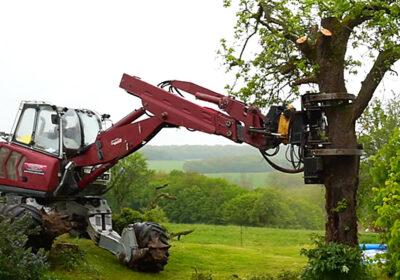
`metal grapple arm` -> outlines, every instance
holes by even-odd
[[[282,118],[282,106],[274,106],[281,108],[275,114],[264,116],[258,107],[250,107],[230,96],[225,96],[191,83],[179,81],[170,81],[169,85],[173,88],[183,90],[194,95],[198,99],[216,104],[223,112],[206,107],[200,106],[188,100],[166,90],[149,84],[136,77],[124,74],[119,86],[129,93],[138,97],[142,100],[143,107],[134,111],[109,129],[99,134],[94,145],[84,153],[72,159],[78,166],[103,165],[95,171],[78,182],[79,188],[83,188],[89,184],[100,174],[112,166],[121,158],[132,153],[142,147],[164,127],[182,127],[211,134],[220,135],[237,143],[244,142],[259,149],[266,150],[279,145],[288,134],[278,134],[278,126],[282,126],[282,122],[289,122],[290,116]],[[136,121],[145,114],[152,114],[144,120]]]

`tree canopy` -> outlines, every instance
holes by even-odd
[[[304,87],[314,93],[347,93],[348,82],[360,68],[369,70],[362,80],[360,89],[354,96],[348,95],[352,102],[336,102],[325,107],[320,107],[326,119],[328,126],[325,145],[318,148],[354,151],[359,149],[356,134],[356,120],[360,117],[367,106],[384,76],[400,58],[400,37],[398,28],[400,21],[400,6],[397,0],[239,0],[236,24],[233,43],[223,39],[221,53],[225,59],[226,71],[235,73],[236,80],[230,88],[231,92],[247,102],[251,102],[257,105],[274,104],[280,101],[287,103],[296,97]],[[327,242],[336,242],[356,246],[358,242],[357,232],[356,197],[359,180],[359,157],[353,153],[349,155],[322,156],[323,168],[321,179],[326,188],[326,211],[327,217],[325,238]],[[234,0],[224,0],[225,6],[230,6]],[[346,206],[335,211],[344,201]],[[241,85],[239,91],[234,88],[235,84]]]
[[[222,39],[223,54],[228,71],[235,71],[237,83],[244,86],[237,91],[231,90],[244,99],[260,105],[275,103],[280,100],[289,100],[299,93],[299,87],[304,84],[317,85],[320,91],[329,91],[329,85],[324,85],[325,75],[335,76],[343,93],[346,89],[344,78],[350,79],[361,67],[371,67],[363,82],[356,101],[356,117],[360,116],[384,75],[400,57],[400,39],[399,35],[400,9],[398,0],[366,0],[360,1],[344,0],[240,0],[237,15],[238,19],[235,28],[235,42],[231,43]],[[363,57],[357,57],[352,49],[363,52]],[[332,46],[328,49],[321,47],[329,40]],[[230,6],[234,0],[224,0],[225,6]],[[333,64],[338,64],[343,69],[334,69]],[[251,51],[246,48],[251,45]]]

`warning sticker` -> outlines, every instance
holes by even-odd
[[[47,166],[45,165],[30,163],[24,163],[23,166],[23,172],[28,173],[41,175],[45,175],[47,168]]]
[[[111,145],[116,145],[122,143],[122,139],[121,138],[117,138],[111,141]]]

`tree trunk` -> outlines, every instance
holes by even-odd
[[[326,210],[327,216],[325,237],[327,242],[334,242],[346,244],[354,246],[358,244],[357,231],[356,196],[358,184],[359,168],[359,156],[326,156],[324,159],[324,171],[323,178],[326,189]],[[328,117],[329,139],[332,144],[329,148],[340,148],[353,149],[357,148],[357,143],[355,133],[355,126],[351,118],[352,109],[350,105],[346,108],[336,108],[327,113]]]
[[[354,246],[358,244],[357,231],[356,196],[358,184],[359,162],[359,156],[325,156],[323,164],[324,166],[323,181],[326,188],[326,210],[327,216],[325,237],[327,242],[333,242],[346,244]],[[318,75],[318,81],[320,92],[332,93],[337,92],[347,92],[345,85],[344,74],[344,61],[349,33],[335,18],[327,18],[322,21],[322,26],[333,32],[333,37],[320,36],[317,45],[317,62],[320,67],[320,71]],[[357,140],[355,132],[355,124],[353,107],[351,104],[334,106],[326,109],[326,113],[328,124],[328,137],[330,144],[329,149],[357,149]]]

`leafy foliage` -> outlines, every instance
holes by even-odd
[[[356,148],[355,123],[367,106],[382,79],[400,57],[400,35],[398,27],[400,22],[400,9],[397,0],[362,0],[358,1],[346,0],[333,1],[309,0],[240,0],[238,6],[237,20],[233,44],[223,39],[221,53],[228,71],[235,74],[236,79],[233,85],[227,88],[246,102],[261,105],[280,102],[289,103],[300,93],[300,86],[305,85],[304,89],[322,93],[347,92],[345,79],[356,73],[359,67],[372,65],[362,84],[354,103],[331,107],[324,111],[329,127],[327,139],[333,147]],[[326,237],[329,241],[356,245],[357,241],[355,196],[357,191],[359,166],[357,161],[350,159],[344,161],[334,156],[332,161],[328,160],[324,161],[324,169],[329,171],[322,174],[326,189],[326,208],[327,212]],[[345,211],[337,212],[331,211],[344,196],[348,198],[349,204]],[[233,1],[225,0],[225,5],[230,6]],[[359,57],[351,57],[350,53],[355,53]],[[342,180],[345,176],[355,180]],[[233,89],[236,84],[240,86],[239,90]],[[342,168],[335,168],[338,163],[342,164]],[[252,36],[258,40],[251,43]],[[350,48],[358,52],[349,52]],[[361,50],[368,55],[363,56]]]
[[[394,132],[389,142],[382,147],[376,156],[372,158],[373,163],[373,167],[371,171],[374,180],[378,187],[374,188],[375,194],[374,200],[375,204],[375,209],[378,215],[376,222],[376,226],[382,229],[381,237],[383,242],[387,243],[388,247],[387,262],[385,263],[386,271],[390,276],[394,276],[396,279],[400,279],[400,192],[400,130],[397,128]]]
[[[325,243],[325,240],[323,236],[313,235],[312,237],[314,240],[315,248],[309,249],[302,249],[300,254],[307,256],[308,260],[308,264],[303,270],[301,277],[301,279],[309,280],[319,279],[323,280],[346,279],[371,279],[366,265],[361,263],[362,261],[362,250],[358,247],[352,247],[347,245],[334,243]]]
[[[11,220],[1,217],[0,218],[0,279],[18,279],[22,280],[27,279],[32,280],[39,279],[43,279],[42,276],[44,272],[48,269],[48,265],[46,262],[46,256],[42,250],[39,250],[36,254],[32,252],[31,248],[24,248],[27,241],[27,234],[34,234],[38,232],[37,228],[36,230],[29,229],[29,218],[27,216],[19,220],[9,221]]]
[[[49,261],[52,269],[56,269],[60,270],[71,271],[84,264],[86,260],[86,253],[76,245],[68,243],[58,243],[53,246],[49,256]]]
[[[372,189],[376,184],[370,171],[373,166],[373,161],[367,159],[375,155],[376,155],[383,145],[387,144],[395,128],[399,127],[400,123],[400,98],[394,94],[390,99],[383,101],[375,99],[366,109],[361,117],[358,121],[358,141],[364,145],[364,155],[360,165],[360,182],[357,196],[358,200],[358,213],[361,220],[366,226],[373,226],[374,221],[377,219],[377,214],[374,208],[375,205],[372,199],[374,195]]]
[[[130,207],[135,209],[139,209],[148,205],[143,201],[148,199],[148,197],[142,197],[137,194],[143,193],[146,188],[149,188],[149,180],[154,172],[148,169],[146,161],[140,153],[135,153],[119,161],[117,165],[112,168],[111,172],[113,180],[118,180],[113,188],[106,196],[112,208],[115,209],[120,210],[124,207]],[[120,177],[117,174],[121,168],[125,168],[125,170]]]
[[[169,174],[164,173],[144,172],[147,176],[147,186],[134,188],[134,192],[129,190],[123,195],[124,205],[132,209],[123,208],[120,213],[113,216],[114,228],[119,232],[130,223],[145,221],[153,221],[162,223],[168,220],[179,223],[231,224],[255,226],[267,226],[285,228],[295,228],[320,229],[325,221],[322,206],[311,204],[311,198],[303,195],[295,199],[288,198],[287,193],[281,190],[269,188],[262,188],[250,191],[229,183],[225,180],[220,178],[210,178],[199,174],[174,170]],[[158,186],[168,184],[168,186],[162,189],[168,197],[176,197],[176,200],[161,199],[157,200],[158,208],[148,211],[149,204],[154,200],[154,186]],[[123,192],[111,192],[108,196],[112,207]],[[128,166],[136,163],[138,158],[145,161],[141,156],[129,159],[133,162],[124,163]],[[131,176],[126,172],[125,182],[134,181],[136,177]],[[321,194],[317,193],[316,201],[321,199]],[[117,214],[119,208],[113,207]]]
[[[251,215],[255,201],[261,196],[257,193],[249,192],[235,197],[224,204],[222,212],[224,222],[229,224],[244,225],[252,225],[251,219]]]
[[[389,136],[392,132],[394,128],[399,127],[400,123],[400,97],[393,94],[393,96],[385,101],[374,99],[366,109],[363,114],[357,122],[358,126],[358,141],[363,144],[364,157],[368,158],[376,154],[382,146],[388,142]]]
[[[250,213],[250,219],[252,225],[261,226],[268,226],[284,228],[297,228],[316,229],[320,229],[324,222],[324,215],[322,210],[314,205],[312,205],[301,199],[296,200],[285,197],[283,193],[279,191],[267,188],[268,189],[259,189],[255,192],[259,194],[257,199],[252,206]]]
[[[228,71],[235,72],[236,81],[232,87],[227,86],[231,91],[245,100],[259,105],[275,103],[280,100],[290,100],[294,95],[299,95],[299,86],[303,84],[314,84],[320,82],[321,72],[329,69],[321,69],[321,53],[317,53],[317,49],[321,46],[320,42],[323,37],[320,31],[323,21],[328,18],[334,18],[337,22],[335,30],[329,30],[335,36],[341,36],[341,26],[347,29],[351,36],[347,35],[341,43],[345,43],[332,54],[324,53],[326,59],[330,55],[336,56],[338,62],[343,58],[342,67],[346,69],[349,74],[355,74],[359,68],[368,63],[376,56],[376,51],[387,51],[400,57],[399,35],[398,26],[400,22],[400,9],[397,1],[371,0],[354,1],[348,0],[332,1],[310,0],[284,0],[280,1],[246,0],[239,2],[233,44],[223,39],[221,53]],[[350,49],[362,46],[368,50],[364,58],[353,58],[350,54],[345,58],[346,43]],[[232,90],[235,84],[239,84],[243,87],[237,91]],[[231,6],[233,0],[224,0],[225,6]],[[302,44],[297,40],[303,39]]]
[[[168,219],[164,212],[160,207],[156,207],[156,208],[149,210],[144,213],[128,208],[123,208],[119,214],[113,214],[112,223],[113,221],[113,229],[121,234],[123,229],[129,225],[138,222],[145,222],[167,223]]]
[[[162,207],[170,220],[175,222],[184,223],[198,223],[219,224],[222,222],[221,217],[221,205],[233,198],[237,195],[246,192],[244,189],[229,183],[225,179],[211,178],[195,173],[186,173],[174,170],[168,175],[163,175],[159,174],[157,185],[167,183],[170,185],[166,188],[171,196],[177,197],[177,201],[163,200],[158,203]]]
[[[231,224],[255,226],[266,226],[286,228],[297,228],[320,229],[324,221],[324,215],[321,208],[302,199],[295,200],[286,197],[284,192],[270,188],[261,188],[251,191],[233,185],[222,179],[209,178],[196,173],[185,173],[181,171],[174,171],[167,175],[163,175],[159,174],[158,183],[170,183],[167,188],[169,193],[177,198],[177,201],[165,200],[161,201],[159,205],[163,208],[170,221],[181,223]]]

